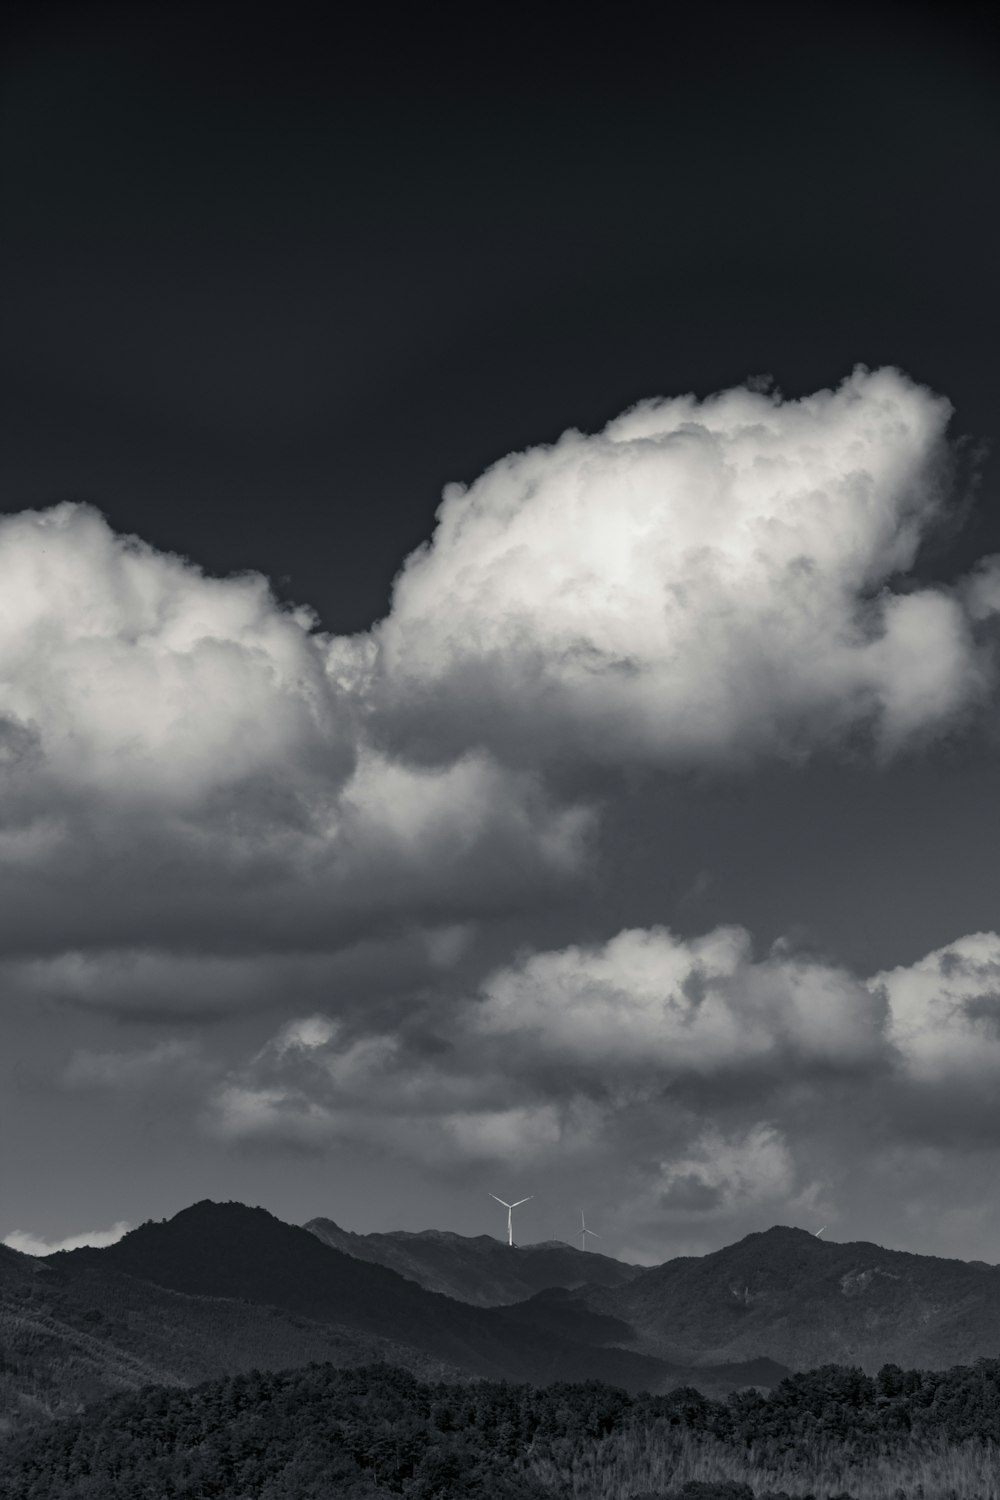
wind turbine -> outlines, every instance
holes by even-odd
[[[584,1213],[581,1209],[581,1251],[586,1251],[586,1236],[590,1235],[597,1238],[601,1237],[596,1232],[586,1226]]]
[[[513,1209],[530,1200],[533,1195],[513,1203],[508,1203],[504,1200],[500,1199],[495,1195],[491,1193],[489,1195],[508,1210],[507,1233],[508,1231],[508,1244],[512,1249],[514,1245],[512,1230],[512,1215]]]

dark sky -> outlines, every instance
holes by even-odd
[[[9,19],[4,102],[5,314],[3,490],[8,508],[76,496],[96,502],[115,524],[221,571],[259,567],[318,610],[329,629],[362,630],[387,609],[389,583],[405,554],[428,535],[444,481],[472,478],[497,457],[575,426],[592,431],[638,398],[694,390],[702,395],[766,371],[791,395],[833,384],[857,363],[895,363],[952,400],[961,430],[987,438],[995,421],[996,55],[982,15],[959,7],[724,7],[701,17],[667,8],[656,21],[628,11],[604,24],[498,16],[439,25],[365,8],[365,20],[321,27],[309,8],[227,7],[30,7]]]
[[[214,577],[257,571],[334,636],[366,632],[390,611],[392,581],[408,555],[431,537],[444,486],[571,429],[591,435],[639,400],[772,384],[790,402],[840,385],[857,365],[894,368],[952,405],[946,479],[940,443],[926,445],[942,498],[920,525],[920,552],[850,576],[857,602],[955,584],[1000,547],[997,400],[1000,114],[996,39],[985,6],[749,6],[519,15],[505,8],[448,18],[371,8],[339,20],[302,7],[31,5],[4,12],[0,145],[3,202],[0,505],[9,517],[71,501]],[[758,964],[783,937],[797,960],[862,981],[996,926],[1000,833],[989,610],[973,608],[980,677],[889,749],[840,686],[819,711],[786,658],[763,644],[732,672],[729,731],[647,729],[647,704],[624,739],[577,698],[535,693],[535,657],[511,689],[511,642],[430,682],[416,656],[429,609],[479,641],[460,578],[444,561],[386,634],[373,686],[348,686],[318,729],[216,663],[190,689],[184,739],[152,743],[181,688],[170,674],[101,686],[150,624],[92,622],[122,584],[104,531],[72,521],[62,572],[11,531],[5,626],[15,643],[0,662],[12,765],[33,767],[5,798],[0,962],[8,966],[6,1124],[0,1226],[58,1237],[172,1211],[197,1196],[244,1197],[299,1219],[323,1212],[360,1229],[398,1222],[489,1228],[479,1188],[539,1190],[534,1238],[557,1234],[592,1180],[618,1248],[654,1259],[773,1221],[829,1214],[839,1233],[998,1259],[981,1189],[996,1165],[991,1127],[953,1104],[965,1085],[911,1065],[888,1119],[874,1108],[889,1053],[802,1062],[787,1013],[764,1087],[750,1030],[736,1045],[745,1071],[666,1080],[656,1109],[635,1102],[653,1083],[580,1082],[573,1048],[501,1054],[496,1023],[480,1055],[499,1095],[511,1068],[535,1069],[514,1121],[476,1116],[468,1059],[448,1063],[451,1112],[408,1159],[383,1097],[386,1041],[422,1120],[454,1017],[489,1009],[489,973],[663,923],[685,943],[736,924],[750,931]],[[378,782],[371,805],[394,810],[393,835],[354,823],[331,789],[362,743],[412,772],[482,750],[481,781],[442,789],[442,831],[412,824],[431,793]],[[320,802],[354,852],[335,867],[288,866],[275,829],[318,832]],[[959,1009],[991,994],[992,947],[955,958],[971,970]],[[231,706],[235,728],[193,744],[201,704]],[[793,980],[743,971],[743,1015]],[[723,680],[704,611],[683,649]],[[67,618],[40,626],[18,581],[31,576]],[[292,1046],[280,1028],[318,1015],[344,1030]],[[883,1153],[867,1179],[846,1187],[864,1127]],[[888,700],[912,667],[888,663],[864,689]],[[79,644],[75,629],[117,641],[112,666]],[[296,1048],[324,1055],[323,1074],[286,1072]],[[878,1170],[910,1185],[892,1212]],[[827,1015],[826,981],[809,971],[813,1010]],[[679,701],[676,725],[699,713],[701,686]],[[232,758],[225,786],[204,769],[213,755]],[[747,717],[746,682],[774,713]],[[125,811],[107,789],[136,774]],[[937,1137],[912,1123],[928,1111],[944,1120]],[[476,826],[446,822],[467,797]],[[690,1181],[712,1211],[683,1208]],[[62,818],[50,857],[39,830]]]

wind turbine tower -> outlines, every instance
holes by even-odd
[[[512,1248],[514,1247],[512,1228],[512,1215],[513,1209],[530,1200],[533,1195],[513,1203],[508,1203],[504,1200],[500,1199],[490,1192],[489,1196],[506,1208],[508,1211],[507,1224],[508,1246]]]
[[[600,1237],[596,1232],[586,1226],[584,1213],[581,1209],[581,1229],[580,1233],[581,1239],[581,1243],[580,1247],[582,1251],[586,1251],[586,1237],[590,1235],[596,1238]]]

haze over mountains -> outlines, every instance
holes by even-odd
[[[303,1228],[284,1223],[260,1208],[203,1202],[165,1221],[146,1223],[110,1247],[64,1252],[38,1259],[0,1248],[0,1419],[8,1428],[40,1415],[62,1414],[109,1392],[154,1383],[185,1386],[214,1375],[327,1361],[342,1366],[387,1361],[430,1379],[502,1378],[539,1384],[595,1378],[632,1390],[664,1391],[689,1383],[712,1395],[746,1385],[773,1386],[787,1371],[833,1362],[858,1364],[872,1372],[887,1362],[936,1368],[1000,1352],[1000,1268],[881,1249],[873,1244],[830,1244],[798,1229],[775,1228],[703,1257],[685,1257],[646,1269],[556,1243],[511,1248],[486,1236],[470,1239],[445,1232],[355,1235],[322,1218]]]

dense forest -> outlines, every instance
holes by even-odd
[[[74,1418],[10,1438],[0,1453],[1,1500],[379,1500],[623,1500],[668,1495],[694,1500],[752,1500],[752,1496],[853,1496],[860,1500],[996,1499],[1000,1493],[1000,1360],[983,1360],[944,1372],[904,1371],[888,1364],[873,1379],[857,1369],[832,1366],[792,1376],[767,1395],[748,1390],[716,1402],[687,1387],[665,1396],[635,1395],[595,1382],[535,1387],[502,1383],[430,1384],[384,1363],[346,1371],[324,1364],[276,1374],[253,1371],[186,1389],[155,1387],[105,1400]]]

